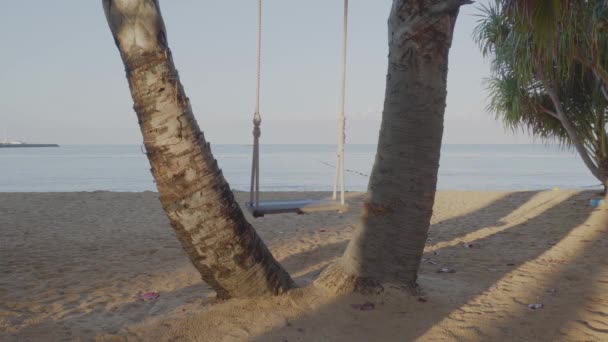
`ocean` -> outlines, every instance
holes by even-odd
[[[123,146],[111,145],[70,145],[57,148],[40,148],[0,149],[0,192],[59,192],[104,190],[133,192],[154,191],[155,187],[142,146],[132,145]],[[537,190],[559,188],[585,188],[600,184],[591,175],[574,152],[555,146],[537,145],[443,145],[438,185],[439,190]],[[261,191],[328,191],[332,190],[335,173],[335,145],[263,145],[261,149]],[[215,145],[212,150],[232,188],[247,191],[249,187],[251,155],[251,147],[244,145]],[[375,145],[346,145],[346,168],[352,171],[346,172],[346,188],[350,191],[365,191],[375,155]]]

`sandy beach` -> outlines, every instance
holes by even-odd
[[[155,193],[76,192],[72,193],[0,193],[0,341],[115,341],[132,340],[163,341],[414,341],[608,341],[608,208],[591,208],[588,200],[597,197],[595,192],[546,191],[542,192],[439,192],[419,280],[422,292],[417,298],[388,287],[382,295],[369,297],[353,296],[334,298],[308,286],[326,265],[341,255],[357,223],[362,194],[349,194],[350,212],[343,214],[278,215],[252,220],[260,235],[302,288],[280,297],[218,302],[187,259],[167,222]],[[327,196],[323,193],[275,193],[266,195],[273,198]],[[138,295],[152,291],[160,293],[159,299],[139,301]],[[371,301],[375,309],[363,312],[351,306]],[[454,269],[455,273],[437,273],[443,267]],[[530,309],[529,304],[542,304],[542,308]],[[246,194],[236,193],[242,204]]]

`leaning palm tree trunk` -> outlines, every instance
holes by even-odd
[[[327,269],[316,283],[337,292],[377,290],[385,283],[391,283],[410,288],[415,287],[420,262],[427,236],[435,195],[447,91],[448,54],[459,7],[469,1],[394,0],[389,20],[389,63],[384,108],[376,158],[368,187],[361,223],[341,260]]]
[[[295,285],[290,277],[273,257],[253,228],[246,220],[218,166],[204,137],[198,126],[174,65],[167,41],[166,31],[157,0],[103,0],[104,10],[113,36],[125,66],[127,77],[153,175],[159,192],[162,205],[178,238],[192,262],[202,275],[203,280],[215,289],[219,298],[250,296],[281,293]]]
[[[567,133],[571,143],[579,154],[584,163],[592,174],[597,179],[601,181],[604,188],[608,184],[608,180],[600,160],[598,160],[597,166],[592,157],[586,149],[574,125],[567,116],[557,94],[550,85],[548,81],[544,81],[546,91],[550,98],[556,111],[556,116]],[[606,129],[602,126],[601,128],[603,132]]]

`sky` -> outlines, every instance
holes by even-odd
[[[100,1],[5,1],[0,16],[0,40],[3,44],[0,60],[0,133],[3,139],[5,129],[10,139],[59,144],[140,144],[142,140],[120,57],[109,32]],[[265,0],[264,5],[261,111],[262,115],[262,144],[331,144],[337,141],[341,48],[342,0]],[[160,0],[162,10],[174,59],[197,119],[208,140],[215,144],[247,144],[251,142],[251,125],[255,91],[256,1],[188,0],[172,1]],[[374,144],[377,140],[383,102],[387,64],[387,21],[391,0],[350,0],[347,105],[347,143]],[[472,38],[478,4],[462,7],[458,20],[450,56],[444,144],[484,144],[527,143],[532,140],[522,133],[507,131],[484,109],[487,103],[483,79],[489,75],[489,63],[483,59]]]

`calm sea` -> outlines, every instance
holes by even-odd
[[[141,146],[64,146],[57,148],[0,149],[0,192],[92,191],[97,190],[122,191],[136,191],[155,190],[148,163]],[[445,145],[442,150],[438,188],[445,190],[528,190],[559,188],[581,188],[598,184],[573,152],[563,150],[556,146],[532,145]],[[286,191],[331,190],[335,169],[335,145],[264,145],[261,151],[261,181],[263,191]],[[249,186],[251,147],[243,145],[218,145],[211,148],[233,189],[247,190]],[[368,177],[360,174],[370,174],[375,152],[375,145],[348,145],[346,151],[346,168],[357,172],[347,172],[347,189],[353,191],[365,191]]]

